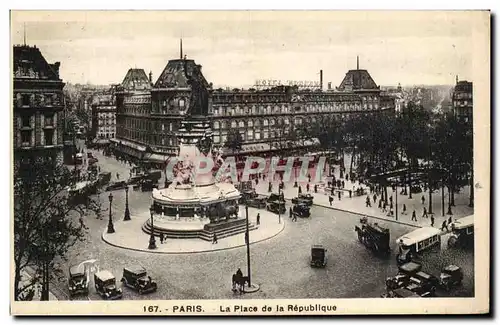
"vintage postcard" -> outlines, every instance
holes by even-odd
[[[490,312],[490,11],[11,11],[12,141],[11,315],[326,315],[401,314],[482,314]]]

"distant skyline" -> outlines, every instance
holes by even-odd
[[[323,70],[324,89],[330,81],[333,87],[339,86],[347,71],[356,68],[356,56],[360,57],[360,69],[367,69],[378,85],[453,85],[457,74],[460,80],[471,80],[473,32],[470,15],[466,12],[229,12],[122,12],[65,12],[61,11],[27,12],[16,11],[11,14],[12,44],[23,44],[25,24],[27,45],[36,45],[49,63],[61,61],[60,76],[65,82],[87,84],[109,84],[121,82],[129,68],[139,68],[153,72],[153,82],[157,79],[170,59],[179,59],[179,39],[183,38],[183,53],[203,66],[204,76],[217,87],[251,87],[257,79],[300,80],[319,81],[319,70]]]

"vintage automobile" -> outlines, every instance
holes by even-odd
[[[390,230],[387,228],[381,226],[377,223],[370,223],[367,217],[360,218],[361,227],[355,226],[355,230],[357,233],[359,241],[375,253],[387,255],[390,254]]]
[[[94,158],[93,154],[91,153],[93,152],[87,152],[87,158]]]
[[[283,193],[279,194],[279,195],[275,193],[271,193],[267,200],[268,204],[270,202],[280,202],[284,204],[286,202]]]
[[[108,191],[119,190],[124,189],[129,186],[128,185],[125,181],[116,181],[118,182],[114,182],[108,185],[105,190]]]
[[[69,268],[69,273],[68,286],[71,297],[78,294],[89,294],[89,286],[90,278],[89,272],[85,268],[83,264],[78,265],[74,265]]]
[[[309,205],[307,206],[311,206],[313,203],[313,196],[310,194],[299,194],[298,197],[293,198],[292,200],[292,204],[300,204],[298,203]]]
[[[162,173],[161,170],[150,170],[145,173],[145,178],[152,180],[152,181],[157,183],[161,178]]]
[[[404,264],[416,259],[418,260],[420,256],[424,251],[429,250],[434,247],[440,247],[441,241],[441,232],[438,228],[430,227],[421,227],[398,238],[397,243],[399,247],[399,251],[396,257],[397,264]]]
[[[267,204],[267,197],[262,195],[258,195],[255,191],[255,189],[250,189],[252,190],[248,190],[241,192],[241,198],[239,199],[239,203],[250,207],[259,208],[266,208]]]
[[[81,153],[76,153],[74,161],[75,164],[83,164],[83,154]]]
[[[325,267],[327,263],[327,249],[325,249],[323,245],[313,245],[311,249],[311,258],[310,265],[313,267]]]
[[[140,294],[142,294],[157,291],[157,283],[152,280],[150,276],[147,275],[146,269],[141,266],[137,265],[132,265],[134,266],[127,267],[123,269],[123,273],[121,281],[126,286],[135,290]]]
[[[135,185],[140,183],[144,178],[145,180],[145,175],[143,174],[137,174],[135,175],[134,175],[127,180],[127,184],[131,185]]]
[[[286,213],[286,208],[284,203],[280,202],[268,202],[266,207],[268,211],[278,214],[282,214]]]
[[[298,203],[300,204],[295,204],[292,209],[292,213],[298,217],[305,218],[309,218],[311,214],[310,213],[310,206],[306,204],[302,203]]]
[[[88,163],[89,165],[93,165],[97,163],[98,161],[98,159],[94,157],[90,157],[89,159],[88,157]]]
[[[153,180],[149,179],[144,179],[140,182],[141,190],[141,191],[145,192],[148,191],[152,191],[154,187],[155,188],[158,189],[158,183]]]
[[[398,272],[395,276],[386,278],[386,290],[392,290],[404,287],[408,285],[410,281],[410,277],[414,275],[422,269],[421,265],[413,262],[409,262],[398,267]]]
[[[110,271],[104,270],[98,272],[94,274],[94,281],[96,292],[100,295],[105,299],[109,299],[113,300],[122,298],[122,290],[116,286],[116,280],[113,274]]]
[[[448,247],[474,247],[474,214],[466,217],[461,218],[452,223],[451,226],[452,233],[448,241]]]
[[[421,296],[414,292],[408,289],[404,288],[396,288],[398,289],[391,290],[381,295],[382,298],[421,298]]]
[[[426,297],[435,296],[436,287],[434,282],[426,280],[424,278],[416,277],[412,277],[414,276],[410,277],[409,284],[405,286],[405,288],[417,294],[422,297]]]
[[[442,269],[439,280],[441,287],[446,288],[444,289],[449,290],[454,286],[458,286],[462,284],[463,278],[464,277],[461,268],[455,265],[449,265]]]
[[[111,179],[111,172],[102,172],[98,174],[98,182],[100,186],[103,186],[109,183]]]

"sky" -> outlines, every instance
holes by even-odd
[[[155,82],[169,60],[179,58],[179,41],[182,37],[184,54],[203,66],[204,76],[216,86],[249,87],[258,79],[297,80],[319,81],[319,70],[323,70],[325,88],[329,81],[338,86],[348,70],[356,68],[356,57],[359,56],[360,68],[367,69],[378,85],[454,84],[455,76],[469,81],[472,75],[473,25],[471,15],[464,12],[325,12],[301,11],[275,12],[265,11],[215,12],[151,11],[145,12],[107,11],[67,12],[63,11],[25,12],[16,11],[11,13],[11,44],[23,44],[25,30],[27,45],[37,45],[49,63],[61,61],[60,76],[65,82],[78,83],[109,84],[121,82],[129,68],[143,68],[148,74],[151,70]]]

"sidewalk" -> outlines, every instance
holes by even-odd
[[[211,242],[200,239],[178,239],[168,238],[164,244],[160,244],[159,238],[156,238],[157,249],[153,250],[148,249],[148,244],[150,235],[145,233],[141,228],[145,222],[149,219],[149,212],[147,211],[138,215],[132,215],[130,221],[118,220],[114,222],[115,233],[109,235],[106,229],[103,230],[102,237],[103,241],[113,246],[137,251],[141,251],[149,253],[170,254],[176,254],[197,253],[217,251],[231,249],[245,246],[245,237],[244,233],[224,238],[219,239],[217,244],[212,244]],[[278,216],[268,211],[249,208],[249,221],[256,225],[256,216],[258,212],[261,216],[261,223],[257,229],[250,231],[250,243],[252,244],[273,238],[283,231],[285,227],[285,218],[281,217],[281,223],[278,223]],[[244,209],[240,209],[240,217],[244,217]]]
[[[398,216],[397,221],[395,215],[396,193],[388,186],[387,193],[389,197],[393,196],[394,208],[394,217],[388,216],[387,213],[378,208],[379,194],[376,202],[373,202],[373,194],[368,194],[370,198],[371,206],[366,207],[366,201],[367,195],[356,196],[354,190],[361,187],[364,188],[366,193],[370,193],[367,185],[352,182],[342,179],[345,183],[344,191],[335,190],[334,200],[330,206],[329,200],[330,191],[326,189],[326,176],[323,184],[318,184],[318,193],[314,193],[314,184],[310,183],[310,191],[307,192],[306,188],[307,182],[298,183],[302,188],[302,193],[308,193],[314,197],[314,204],[325,207],[372,217],[419,227],[427,226],[431,226],[430,214],[428,218],[422,217],[424,205],[428,209],[428,202],[429,196],[428,191],[420,193],[414,194],[412,199],[400,194],[401,188],[398,188],[397,198],[398,212]],[[473,214],[473,208],[468,207],[469,199],[469,187],[464,187],[460,193],[455,194],[455,206],[452,207],[452,216],[453,221],[457,219],[468,215]],[[445,191],[445,214],[443,218],[442,214],[441,199],[441,191],[435,191],[432,195],[432,210],[435,218],[434,227],[440,228],[444,220],[447,220],[451,216],[446,214],[448,207],[448,195]],[[289,200],[298,196],[298,188],[294,188],[292,182],[285,184],[283,192],[285,199]],[[268,182],[260,180],[255,187],[257,194],[269,195],[268,188]],[[277,193],[279,182],[274,180],[273,185],[273,193]],[[411,216],[415,209],[417,221],[412,221]],[[339,167],[335,168],[335,176],[339,180]],[[406,204],[406,214],[403,214],[403,204]],[[353,190],[351,199],[348,190]],[[421,199],[423,195],[425,200],[423,205]],[[341,199],[337,196],[340,192]]]

